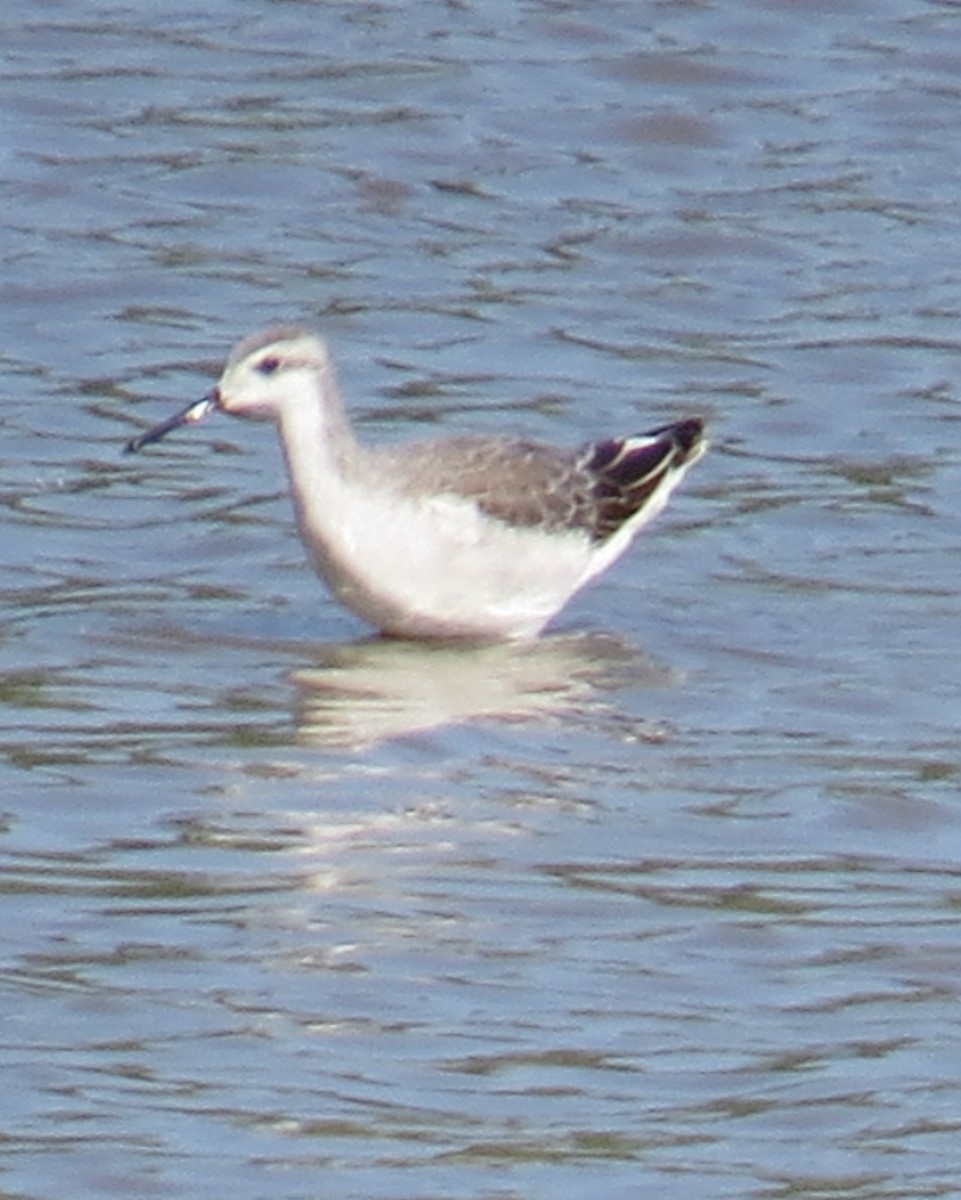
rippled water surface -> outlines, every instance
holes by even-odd
[[[132,1196],[375,1200],[956,1196],[961,1189],[961,886],[959,316],[961,305],[961,7],[927,0],[841,5],[440,0],[101,5],[5,0],[0,18],[0,343],[2,387],[0,870],[4,915],[0,991],[0,1194],[15,1200]],[[205,392],[237,336],[291,318],[327,334],[365,437],[503,430],[571,444],[700,411],[714,442],[654,531],[534,647],[452,651],[378,642],[328,598],[301,557],[271,429],[213,418],[133,460],[119,454],[125,438]]]

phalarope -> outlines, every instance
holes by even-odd
[[[663,509],[671,492],[706,449],[702,420],[691,417],[636,436],[603,440],[569,452],[531,441],[462,436],[390,447],[369,447],[358,442],[345,412],[327,346],[309,331],[286,326],[249,337],[233,348],[219,382],[208,395],[126,443],[132,453],[217,409],[236,416],[273,420],[278,428],[302,540],[318,572],[342,603],[386,634],[406,638],[493,641],[536,637],[576,592],[608,568],[624,553],[641,527]]]

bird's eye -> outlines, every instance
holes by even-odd
[[[280,359],[276,356],[266,356],[257,363],[255,368],[261,375],[270,376],[276,373],[280,367],[281,363]]]

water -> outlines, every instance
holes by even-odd
[[[0,996],[0,1194],[14,1198],[232,1195],[236,1200],[632,1197],[919,1197],[958,1192],[959,698],[958,230],[961,9],[949,3],[851,5],[257,2],[111,7],[9,0],[0,17],[0,306],[3,456],[0,813],[4,934]],[[701,411],[715,443],[651,534],[534,648],[451,652],[379,643],[330,601],[303,562],[270,429],[213,418],[133,461],[119,454],[126,437],[205,392],[235,337],[292,317],[325,330],[366,436],[497,429],[572,443]]]

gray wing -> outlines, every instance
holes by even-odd
[[[402,491],[409,495],[428,493],[448,494],[474,501],[483,513],[512,525],[555,530],[586,527],[584,519],[590,507],[591,481],[580,462],[581,456],[534,442],[468,437],[406,445],[397,452],[398,482]]]
[[[703,423],[693,418],[642,435],[593,443],[575,452],[566,452],[536,442],[468,437],[409,445],[395,452],[392,467],[400,490],[406,494],[445,493],[473,500],[485,514],[511,525],[542,528],[547,531],[580,531],[596,542],[604,542],[651,501],[664,484],[701,452],[703,445]]]

